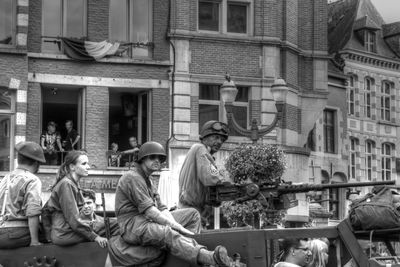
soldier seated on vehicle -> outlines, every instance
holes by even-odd
[[[80,212],[80,217],[83,221],[88,222],[92,229],[95,233],[102,237],[106,237],[106,226],[104,218],[95,214],[96,204],[96,196],[94,191],[90,190],[84,190],[82,194],[84,202],[83,206]],[[118,224],[116,218],[109,218],[109,224],[110,232],[111,236],[119,235],[119,229]]]
[[[40,180],[35,174],[39,170],[39,165],[46,162],[42,148],[37,144],[33,142],[20,142],[15,147],[18,152],[18,168],[5,176],[0,182],[0,204],[2,208],[0,212],[0,249],[10,249],[20,247],[40,245],[39,238],[39,218],[42,209],[41,204],[41,189],[42,185]]]
[[[283,249],[283,253],[279,262],[274,265],[274,267],[304,267],[310,262],[312,254],[309,245],[308,241],[305,239],[285,239],[282,244]]]

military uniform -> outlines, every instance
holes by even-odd
[[[156,199],[150,179],[145,174],[137,163],[134,169],[123,175],[119,181],[116,191],[116,199],[115,204],[117,217],[120,228],[122,241],[132,246],[140,246],[149,248],[147,249],[137,249],[137,253],[148,254],[142,258],[151,261],[160,258],[160,252],[167,249],[172,254],[187,261],[197,264],[197,256],[200,250],[203,246],[198,245],[196,241],[180,234],[169,226],[161,225],[152,221],[145,216],[145,211],[149,208],[156,205]],[[185,228],[194,232],[198,232],[200,228],[200,217],[198,213],[195,209],[183,209],[172,213],[176,221],[185,227]],[[157,207],[161,210],[167,207]]]

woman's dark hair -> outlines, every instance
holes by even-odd
[[[296,248],[300,246],[300,241],[307,241],[307,239],[284,239],[282,243],[282,251],[283,249],[282,259],[286,259],[290,253],[290,252],[292,248]]]
[[[56,181],[53,187],[63,178],[69,174],[70,174],[71,170],[70,169],[70,164],[76,164],[78,158],[83,155],[87,156],[87,154],[85,151],[77,150],[73,150],[69,152],[68,152],[65,158],[64,163],[60,166],[56,177]]]

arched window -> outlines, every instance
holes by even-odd
[[[369,140],[368,139],[365,143],[365,174],[368,181],[370,181],[372,180],[372,176],[373,158],[373,150],[375,146],[373,141]]]
[[[364,116],[367,118],[371,118],[371,94],[373,83],[373,79],[368,77],[366,77],[364,83]]]
[[[381,149],[381,168],[382,180],[391,180],[392,166],[392,158],[394,151],[394,145],[393,145],[389,143],[383,143]]]
[[[391,119],[391,89],[393,85],[394,84],[388,81],[384,81],[382,82],[381,91],[381,119],[386,121],[390,121]]]

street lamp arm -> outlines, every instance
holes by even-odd
[[[233,115],[233,113],[229,112],[227,112],[227,117],[228,125],[231,125],[235,131],[244,136],[250,136],[252,131],[244,128],[239,125],[236,121]]]
[[[261,136],[263,136],[269,133],[274,129],[278,122],[279,118],[278,114],[275,114],[274,120],[273,120],[271,124],[263,128],[259,128],[258,130],[258,134]]]

